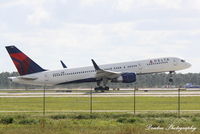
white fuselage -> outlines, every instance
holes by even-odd
[[[12,78],[12,81],[18,83],[36,85],[45,85],[49,86],[67,84],[71,84],[75,85],[78,83],[82,83],[95,82],[96,74],[95,70],[93,66],[87,66],[89,67],[84,67],[68,69],[65,69],[53,71],[46,71],[38,73],[21,76]],[[164,58],[160,58],[144,60],[139,61],[127,62],[111,64],[102,65],[98,66],[102,69],[117,72],[132,72],[138,74],[157,73],[175,71],[182,70],[190,67],[192,65],[179,58],[171,57],[166,57]],[[24,76],[26,79],[23,79]]]

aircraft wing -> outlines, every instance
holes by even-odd
[[[109,79],[113,79],[118,77],[122,74],[120,72],[116,72],[112,71],[104,70],[100,68],[99,67],[93,59],[92,58],[92,62],[94,67],[96,71],[96,78],[99,79],[103,79],[104,78]]]

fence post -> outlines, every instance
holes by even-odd
[[[92,98],[93,100],[92,96],[93,98],[92,93],[92,89],[91,87],[90,94],[90,114],[92,114],[93,110],[92,112],[93,107],[92,106],[92,100],[93,102]]]
[[[46,86],[47,85],[44,85],[43,90],[43,120],[41,122],[42,128],[45,128],[45,114],[46,110],[45,107],[46,109],[45,102],[46,104],[45,96],[46,98],[45,93],[46,88],[45,90]]]
[[[135,86],[134,91],[134,116],[136,113],[136,94],[137,86]]]
[[[180,119],[180,102],[181,101],[180,98],[181,100],[180,96],[181,98],[180,93],[181,89],[179,87],[178,89],[178,116]]]
[[[43,116],[45,116],[45,112],[46,110],[45,107],[46,109],[45,102],[46,102],[45,97],[46,97],[45,94],[45,87],[44,85],[43,94]]]

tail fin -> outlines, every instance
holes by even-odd
[[[6,48],[10,56],[18,71],[20,75],[32,74],[35,73],[45,71],[47,71],[42,68],[36,63],[27,56],[17,48],[14,46],[6,46]]]

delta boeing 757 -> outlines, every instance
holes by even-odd
[[[14,46],[7,46],[6,48],[19,73],[20,76],[16,77],[11,77],[9,78],[12,82],[24,84],[36,85],[47,86],[51,86],[67,84],[71,84],[75,85],[79,83],[80,84],[89,83],[91,82],[96,83],[95,90],[109,90],[108,83],[132,83],[136,81],[136,75],[146,74],[153,73],[170,72],[170,73],[188,68],[192,65],[191,64],[182,59],[174,57],[169,57],[150,59],[146,60],[126,62],[112,64],[98,65],[93,59],[92,62],[93,66],[84,67],[76,68],[66,68],[59,70],[52,71],[46,70],[41,67],[22,52]]]

